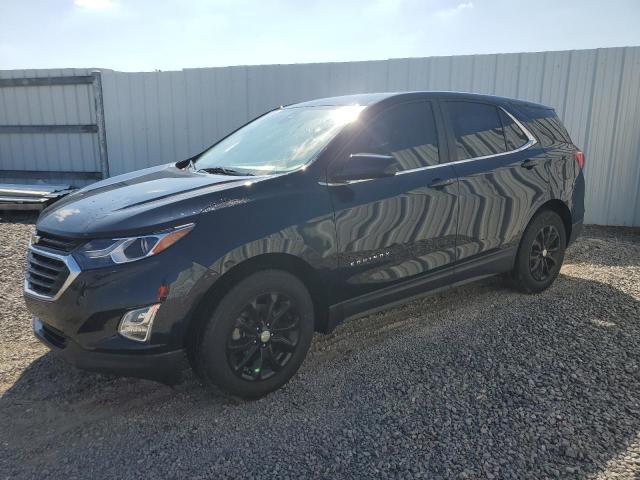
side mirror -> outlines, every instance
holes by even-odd
[[[349,181],[366,180],[387,177],[395,175],[398,171],[398,164],[395,158],[391,156],[369,153],[357,153],[351,155],[332,176],[332,182],[344,183]]]

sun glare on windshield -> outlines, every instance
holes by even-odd
[[[264,175],[291,171],[311,162],[341,129],[356,120],[365,107],[360,105],[326,106],[278,109],[262,116],[238,130],[202,154],[196,162],[196,170],[216,174],[236,174]]]
[[[361,112],[365,107],[360,105],[351,105],[337,108],[331,111],[330,115],[335,124],[340,126],[345,125],[352,122],[356,120]]]

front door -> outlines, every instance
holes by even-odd
[[[393,176],[341,185],[328,185],[334,209],[341,272],[340,279],[344,299],[379,291],[388,287],[387,293],[395,289],[395,295],[402,297],[401,287],[409,280],[418,280],[432,273],[445,271],[455,260],[455,240],[457,220],[456,196],[457,192],[457,180],[453,167],[445,164],[446,148],[441,148],[443,135],[437,130],[433,104],[427,101],[417,101],[391,106],[369,121],[338,156],[335,162],[348,161],[351,154],[370,153],[394,156],[401,170]],[[382,304],[390,299],[381,295],[378,303]],[[443,274],[439,278],[443,285],[449,279]]]

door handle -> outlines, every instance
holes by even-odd
[[[523,167],[529,169],[531,169],[538,165],[538,161],[537,160],[527,159],[520,164],[522,168]]]
[[[452,184],[456,181],[455,180],[451,178],[447,179],[436,178],[431,182],[429,186],[432,188],[442,188]]]

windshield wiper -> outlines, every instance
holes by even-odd
[[[205,168],[197,169],[197,172],[203,172],[213,174],[218,174],[234,176],[254,176],[254,174],[246,172],[243,173],[233,169],[224,167],[209,167]]]

